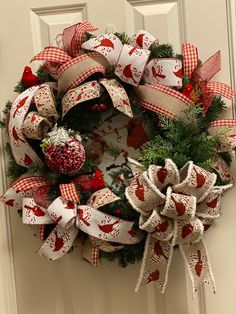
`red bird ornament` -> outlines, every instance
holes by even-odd
[[[28,66],[27,65],[24,69],[24,70],[21,80],[25,88],[28,88],[32,86],[37,85],[40,83],[38,77],[32,73],[32,69]]]

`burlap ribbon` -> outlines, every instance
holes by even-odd
[[[94,247],[107,251],[113,251],[122,248],[122,245],[114,247],[109,242],[124,244],[133,244],[139,242],[142,238],[142,234],[134,231],[133,228],[134,223],[104,213],[97,209],[120,199],[107,188],[98,191],[92,194],[85,206],[78,203],[78,197],[75,189],[73,190],[72,184],[64,185],[60,189],[62,196],[57,198],[46,207],[40,206],[35,197],[35,193],[39,192],[42,188],[51,187],[50,183],[43,177],[36,177],[32,176],[19,179],[12,184],[8,190],[2,197],[5,204],[18,208],[22,208],[23,212],[22,215],[23,223],[31,225],[37,225],[56,224],[55,228],[51,232],[37,253],[47,258],[54,260],[64,256],[69,250],[73,244],[79,230],[83,231],[90,236]]]
[[[193,286],[194,293],[202,282],[208,282],[212,284],[214,289],[214,280],[210,266],[205,246],[202,239],[204,233],[220,215],[220,210],[222,193],[233,185],[215,186],[216,174],[208,172],[194,164],[190,161],[179,171],[172,160],[167,159],[164,167],[153,165],[149,166],[148,170],[144,171],[136,164],[135,175],[126,189],[126,197],[133,208],[141,214],[139,223],[140,229],[148,232],[139,280],[138,281],[136,291],[142,283],[154,282],[164,293],[168,278],[168,273],[171,262],[174,246],[178,244],[189,271]]]

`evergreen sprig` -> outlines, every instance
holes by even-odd
[[[170,119],[163,117],[160,118],[160,127],[159,134],[154,139],[150,141],[142,147],[142,160],[147,166],[151,164],[164,164],[166,158],[172,159],[180,169],[187,161],[191,160],[196,164],[204,168],[204,169],[212,171],[213,162],[213,158],[217,150],[217,145],[219,141],[219,137],[215,135],[211,135],[206,131],[203,130],[202,123],[201,108],[197,107],[191,107],[186,110],[181,117]]]
[[[173,46],[169,44],[159,44],[155,43],[151,45],[150,50],[151,52],[150,57],[151,59],[156,58],[171,58],[175,57],[175,52],[174,54]]]
[[[130,41],[130,37],[124,32],[119,33],[121,32],[115,32],[114,35],[115,35],[119,38],[123,45],[124,44],[129,44]]]

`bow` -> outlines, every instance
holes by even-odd
[[[205,246],[202,239],[204,233],[220,215],[221,197],[223,192],[230,188],[231,184],[223,186],[215,186],[216,178],[216,174],[208,172],[194,164],[190,161],[179,171],[172,160],[166,159],[164,167],[153,165],[149,166],[148,171],[143,171],[140,165],[134,161],[130,161],[136,164],[135,173],[133,178],[126,189],[126,197],[133,208],[141,214],[139,224],[140,229],[148,232],[142,264],[139,279],[137,284],[136,291],[142,283],[154,282],[160,289],[164,293],[167,282],[169,269],[171,262],[174,246],[178,244],[188,268],[193,285],[193,291],[196,292],[199,286],[202,282],[209,282],[214,286],[214,280],[210,266]]]
[[[36,139],[42,139],[47,132],[55,123],[58,117],[55,106],[55,102],[51,86],[44,84],[38,86],[34,86],[28,89],[19,95],[13,103],[11,109],[10,113],[8,130],[9,134],[9,141],[15,161],[21,166],[28,167],[33,163],[41,163],[40,159],[36,153],[27,141],[25,137]],[[31,103],[34,100],[37,111],[31,111],[28,113]]]
[[[61,196],[52,201],[48,207],[46,203],[42,207],[42,200],[39,205],[38,198],[42,199],[42,190],[47,188],[47,192],[52,186],[45,178],[32,176],[33,177],[26,177],[16,180],[2,197],[2,199],[6,205],[22,208],[22,215],[23,223],[31,225],[38,225],[57,224],[51,232],[37,253],[47,258],[54,260],[64,256],[72,246],[79,230],[84,232],[89,235],[95,250],[101,249],[105,251],[112,251],[122,248],[122,246],[113,247],[109,242],[125,244],[133,244],[139,242],[142,237],[140,233],[136,233],[133,229],[133,222],[127,221],[104,213],[97,208],[99,208],[120,199],[107,188],[97,191],[91,195],[86,205],[80,205],[77,193],[73,183],[60,185]],[[39,192],[41,197],[35,197],[35,194],[39,196]],[[43,195],[45,196],[45,189]]]
[[[179,103],[182,107],[192,103],[188,98],[179,93],[174,93],[172,88],[168,88],[168,86],[182,86],[182,65],[181,61],[175,58],[159,59],[156,58],[148,62],[150,52],[149,48],[154,43],[158,44],[158,40],[146,31],[140,30],[133,35],[130,40],[129,45],[123,44],[117,36],[113,34],[106,34],[94,37],[83,43],[83,35],[77,45],[77,52],[81,51],[80,47],[89,51],[87,54],[81,54],[75,57],[68,54],[69,52],[64,42],[65,33],[63,31],[60,47],[48,46],[30,61],[39,60],[46,61],[46,69],[58,78],[58,90],[65,92],[76,87],[85,81],[90,76],[96,73],[104,75],[106,70],[114,66],[116,75],[123,81],[137,87],[142,79],[149,84],[153,84],[157,85],[156,90],[159,87],[160,92],[152,107],[148,106],[148,100],[144,102],[144,107],[152,110],[155,112],[165,113],[169,111],[165,107],[166,102],[163,96],[167,94],[169,98],[168,103],[174,103],[171,106],[174,112]],[[131,112],[130,105],[126,97],[120,97],[120,90],[123,89],[117,80],[110,80],[108,84],[107,80],[102,82],[110,96],[114,94],[112,90],[116,93],[112,100],[115,105],[114,98],[118,98],[118,103],[115,107],[119,110],[131,116]],[[75,37],[77,32],[81,34],[91,30],[85,28],[89,25],[92,27],[89,22],[84,22],[65,29],[69,32],[73,33]],[[160,112],[159,107],[164,107],[164,112]],[[160,87],[166,85],[165,91]],[[54,65],[53,69],[47,65]],[[139,103],[143,105],[143,100]],[[128,112],[126,106],[129,106]],[[116,86],[119,85],[119,90]]]
[[[212,102],[213,98],[215,94],[219,95],[228,99],[232,99],[236,94],[229,86],[223,83],[219,82],[210,82],[211,78],[221,69],[221,58],[220,51],[217,52],[208,59],[201,65],[198,64],[198,52],[197,47],[192,44],[187,43],[182,45],[183,63],[184,73],[189,79],[192,84],[198,86],[201,92],[202,96],[199,101],[203,103],[204,108],[204,112],[207,112]]]

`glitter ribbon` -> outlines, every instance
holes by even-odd
[[[190,161],[179,171],[172,160],[167,159],[164,167],[153,165],[149,166],[148,171],[143,171],[141,167],[138,170],[137,162],[133,161],[136,165],[135,175],[126,189],[126,197],[133,208],[141,214],[139,224],[140,229],[148,232],[140,274],[137,285],[136,292],[142,283],[146,284],[153,281],[160,289],[164,293],[168,278],[168,273],[171,262],[174,246],[178,244],[189,271],[193,286],[193,290],[195,293],[202,282],[207,282],[211,283],[214,289],[214,280],[210,266],[209,261],[204,243],[202,239],[204,233],[220,215],[220,210],[222,193],[233,185],[215,186],[216,174],[208,172],[194,164]]]

